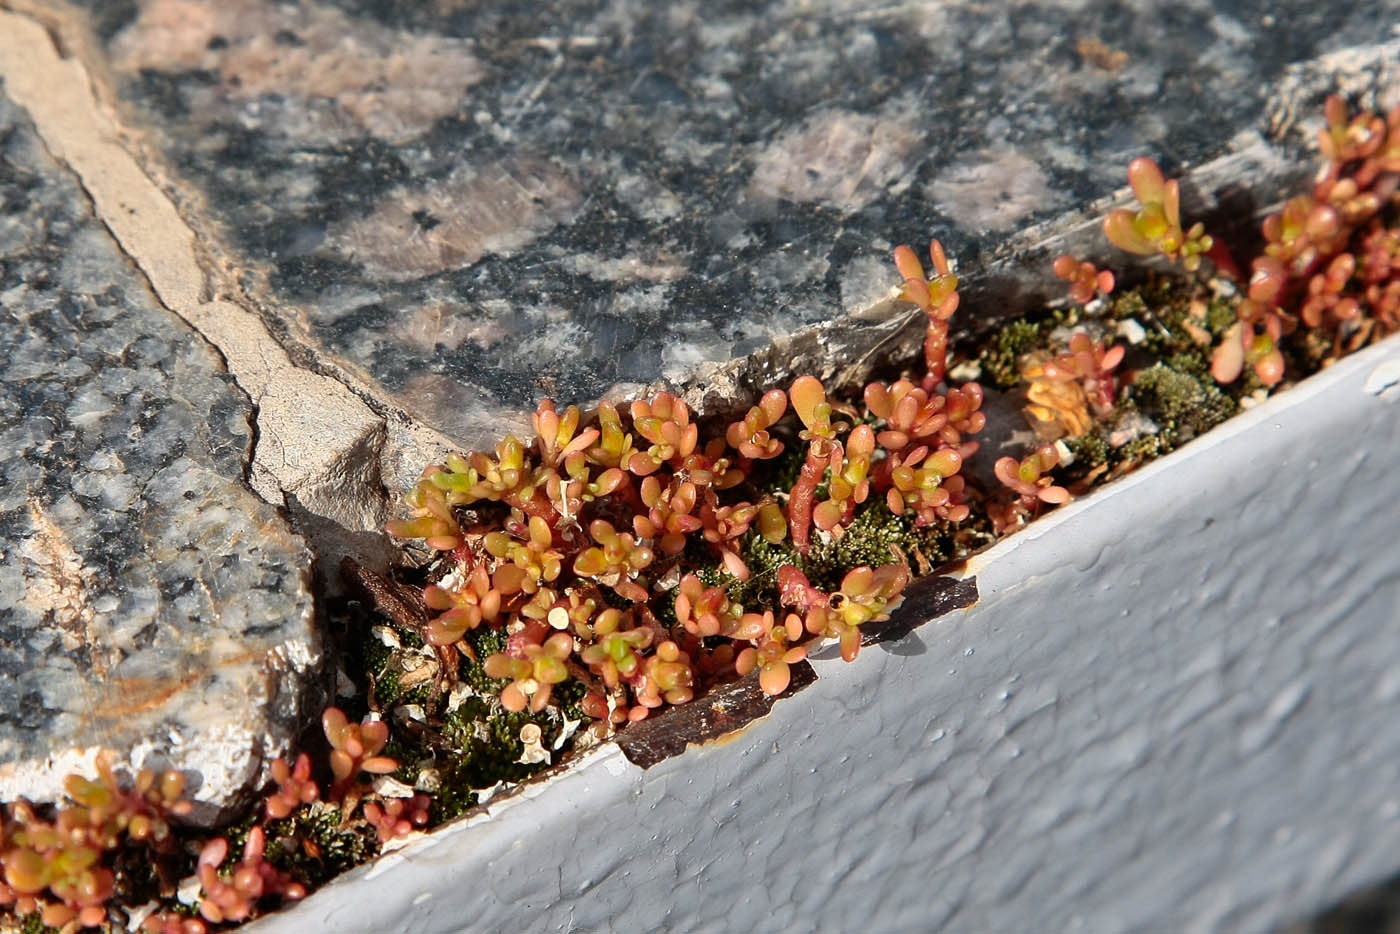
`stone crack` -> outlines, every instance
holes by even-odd
[[[365,532],[382,528],[387,503],[379,467],[386,435],[384,420],[347,386],[335,379],[297,366],[255,313],[230,301],[210,297],[209,278],[197,259],[196,236],[174,205],[120,142],[120,128],[96,100],[88,70],[76,59],[63,57],[49,30],[34,17],[0,9],[0,78],[12,99],[28,111],[48,152],[72,171],[113,240],[145,278],[162,306],[188,323],[216,350],[250,403],[254,442],[245,463],[246,481],[263,498],[317,522],[300,522],[321,557],[337,560],[346,550],[374,560],[377,556],[363,554],[370,538],[358,535],[359,548],[349,546],[343,531]]]

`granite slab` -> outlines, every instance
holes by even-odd
[[[1146,152],[1175,174],[1260,146],[1307,150],[1293,111],[1311,114],[1333,84],[1395,54],[1380,50],[1400,16],[1398,0],[1341,3],[1036,0],[997,5],[966,2],[561,3],[541,11],[511,4],[143,0],[90,4],[101,57],[137,123],[147,127],[197,230],[224,251],[272,329],[308,364],[345,375],[386,411],[405,413],[467,446],[489,443],[543,395],[581,404],[664,382],[715,408],[803,368],[832,374],[840,361],[915,345],[908,314],[890,303],[892,244],[941,237],[985,307],[966,301],[965,325],[1005,309],[1007,292],[1060,291],[1039,263],[1049,241],[1085,226],[1084,206],[1102,205],[1124,189],[1126,162]],[[1288,160],[1267,159],[1187,192],[1188,204],[1247,216],[1301,174]],[[1278,96],[1299,65],[1342,56],[1291,99]]]
[[[276,511],[251,491],[244,479],[252,440],[251,405],[210,345],[154,299],[147,282],[119,250],[75,180],[48,154],[24,112],[0,92],[0,684],[0,800],[56,800],[65,773],[91,770],[98,750],[109,749],[131,765],[181,769],[198,805],[195,820],[225,817],[263,777],[271,757],[287,751],[316,701],[322,649],[309,588],[309,552]]]

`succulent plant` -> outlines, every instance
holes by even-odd
[[[653,473],[668,461],[684,459],[694,451],[698,442],[698,426],[690,422],[688,407],[685,402],[669,393],[659,392],[649,401],[638,401],[631,404],[631,413],[634,430],[645,439],[652,442],[651,447],[630,459],[626,467],[640,477]]]
[[[202,893],[199,900],[199,912],[204,919],[212,923],[235,922],[249,918],[260,901],[266,898],[297,900],[306,896],[305,885],[265,861],[266,836],[262,825],[255,825],[248,833],[241,859],[221,872],[220,868],[228,856],[229,844],[225,837],[215,837],[203,846],[199,856],[197,874]]]
[[[1068,254],[1057,256],[1052,265],[1055,275],[1069,283],[1071,300],[1080,304],[1086,304],[1092,300],[1096,293],[1111,294],[1115,284],[1115,279],[1111,271],[1098,269],[1090,262],[1077,260]]]
[[[386,722],[368,715],[358,724],[351,723],[343,711],[335,707],[329,707],[322,713],[322,728],[331,747],[329,761],[334,780],[326,797],[330,802],[345,802],[344,811],[352,811],[357,795],[363,791],[360,777],[361,773],[380,775],[394,772],[400,766],[395,759],[381,754],[389,738],[389,726]]]
[[[620,595],[635,602],[645,602],[648,592],[635,581],[636,576],[651,565],[655,557],[653,550],[645,541],[625,532],[619,532],[605,519],[596,519],[589,525],[589,534],[597,546],[583,550],[574,561],[573,570],[579,576],[592,579],[613,589]]]
[[[506,652],[492,654],[484,662],[485,673],[490,677],[511,680],[499,695],[502,705],[509,711],[522,711],[528,706],[534,713],[542,710],[550,701],[553,687],[570,678],[565,662],[573,653],[573,638],[564,633],[549,634],[548,627],[538,623],[527,623],[523,629],[509,637]]]
[[[423,829],[428,823],[431,800],[427,794],[416,793],[406,798],[398,797],[364,803],[363,811],[364,817],[375,829],[381,845],[417,830]]]
[[[996,477],[1017,496],[1012,501],[989,508],[989,514],[998,533],[1014,528],[1038,513],[1043,503],[1057,505],[1068,501],[1070,497],[1068,490],[1055,484],[1048,472],[1059,463],[1059,454],[1053,445],[1045,445],[1019,461],[1011,457],[1002,457],[994,466]]]
[[[1103,230],[1108,240],[1120,249],[1139,254],[1160,254],[1171,260],[1178,260],[1188,272],[1198,269],[1203,255],[1211,249],[1213,241],[1199,222],[1184,232],[1181,225],[1179,205],[1179,184],[1176,179],[1166,180],[1157,164],[1148,157],[1140,157],[1129,163],[1128,174],[1130,185],[1140,205],[1139,210],[1120,209],[1113,211],[1104,219]]]
[[[501,590],[495,586],[484,565],[477,565],[459,586],[445,587],[440,584],[428,585],[423,592],[423,599],[428,608],[443,611],[430,621],[426,634],[428,641],[435,645],[450,645],[460,640],[467,631],[474,629],[483,622],[493,622],[500,617],[503,598]]]
[[[615,691],[625,678],[631,678],[641,670],[642,654],[654,641],[654,629],[635,626],[630,612],[609,607],[595,618],[588,630],[585,648],[580,653],[580,659],[589,669],[603,678],[604,684]]]
[[[924,388],[931,390],[943,380],[946,371],[949,327],[948,322],[959,306],[958,277],[953,274],[941,242],[935,239],[930,242],[929,252],[934,272],[933,279],[926,278],[925,271],[913,250],[907,246],[896,247],[894,254],[895,265],[904,281],[901,297],[915,304],[929,317],[924,345],[926,373],[923,380]]]
[[[435,555],[413,579],[430,614],[414,604],[391,611],[393,640],[425,640],[436,691],[410,695],[406,645],[383,652],[365,694],[371,712],[357,723],[337,707],[324,712],[331,782],[318,786],[309,755],[274,760],[261,812],[216,837],[178,825],[189,810],[179,775],[140,771],[128,782],[99,758],[96,778],[69,777],[66,802],[52,809],[9,803],[0,835],[0,902],[13,913],[68,930],[114,923],[108,901],[122,895],[135,861],[150,864],[161,903],[139,926],[150,934],[200,934],[306,894],[308,864],[357,859],[477,800],[478,783],[430,795],[393,777],[402,760],[419,768],[419,783],[440,769],[470,772],[474,752],[439,760],[446,735],[506,737],[508,755],[492,746],[493,767],[516,779],[551,759],[582,716],[594,719],[584,735],[603,737],[731,679],[754,674],[763,693],[779,696],[817,640],[836,639],[846,660],[855,660],[868,627],[898,607],[911,575],[987,539],[986,527],[1007,534],[1102,476],[1111,476],[1227,418],[1244,397],[1283,383],[1286,364],[1320,365],[1400,327],[1400,112],[1353,114],[1335,97],[1328,100],[1319,144],[1327,163],[1311,187],[1264,221],[1262,247],[1238,303],[1206,299],[1198,282],[1184,314],[1167,302],[1158,330],[1136,346],[1131,370],[1120,372],[1127,350],[1098,338],[1094,321],[1053,347],[1048,337],[1087,318],[1134,317],[1121,293],[1102,307],[1061,309],[1006,325],[976,360],[999,390],[1022,388],[1039,441],[1058,440],[1090,464],[1060,467],[1055,445],[995,461],[1001,491],[981,490],[967,476],[986,422],[981,384],[949,384],[949,320],[959,306],[958,279],[939,241],[930,242],[931,277],[907,245],[893,251],[902,296],[927,315],[923,369],[867,384],[860,400],[841,398],[811,375],[762,394],[743,416],[710,437],[683,400],[669,392],[591,413],[540,401],[529,442],[507,436],[489,452],[455,453],[424,471],[406,498],[406,516],[387,523],[392,536],[419,539]],[[1182,229],[1178,185],[1144,157],[1128,167],[1138,209],[1113,211],[1103,225],[1109,240],[1132,252],[1164,255],[1192,271],[1208,253],[1221,274],[1241,280],[1232,259],[1197,225]],[[1113,274],[1065,255],[1053,267],[1080,305],[1115,289]],[[172,906],[166,893],[182,872],[199,883],[198,918]],[[1161,420],[1158,434],[1139,437],[1117,428],[1135,414]],[[565,723],[546,751],[540,723]]]
[[[1113,374],[1125,355],[1125,346],[1119,345],[1109,348],[1102,342],[1096,341],[1084,332],[1077,332],[1070,337],[1068,350],[1040,366],[1039,375],[1035,378],[1059,382],[1078,381],[1084,390],[1085,397],[1096,415],[1105,415],[1112,411],[1116,399],[1117,385]]]
[[[736,672],[742,677],[757,669],[760,688],[769,696],[777,696],[786,691],[791,682],[791,666],[808,657],[806,646],[795,644],[802,638],[805,628],[802,618],[796,613],[787,613],[783,625],[775,626],[773,610],[767,610],[762,614],[746,614],[746,619],[753,617],[743,634],[757,643],[739,651],[734,663]]]
[[[787,407],[787,395],[782,389],[773,389],[765,393],[757,405],[750,408],[743,419],[729,425],[726,434],[727,443],[743,457],[754,459],[770,459],[778,456],[784,449],[783,443],[768,432],[785,414]]]
[[[265,814],[268,820],[284,819],[301,806],[315,802],[319,797],[319,788],[312,778],[310,757],[304,751],[298,755],[295,765],[290,765],[281,757],[276,758],[271,765],[271,774],[278,787],[276,792],[269,794],[265,800]]]

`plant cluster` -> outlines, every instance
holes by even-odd
[[[551,703],[556,685],[575,679],[586,687],[580,705],[601,735],[667,705],[683,704],[711,685],[759,670],[762,690],[781,694],[812,639],[837,639],[849,659],[859,651],[861,624],[882,620],[898,605],[910,574],[902,561],[846,568],[839,587],[825,590],[809,582],[805,567],[815,545],[842,539],[869,500],[920,527],[960,521],[970,513],[960,465],[978,449],[971,437],[985,425],[980,386],[874,381],[864,390],[865,407],[832,402],[820,380],[806,376],[764,395],[743,417],[704,437],[684,401],[664,391],[622,409],[605,402],[592,419],[544,400],[534,416],[536,436],[528,445],[510,436],[491,455],[472,453],[428,469],[408,499],[415,515],[388,525],[398,537],[419,537],[439,554],[440,577],[424,589],[423,602],[435,612],[422,634],[429,643],[471,653],[467,635],[483,626],[503,633],[504,645],[481,663],[486,676],[504,682],[496,695],[504,710],[539,712]],[[743,555],[759,540],[788,553],[787,560],[763,567],[764,586],[778,601],[756,605],[738,595],[753,575]],[[791,483],[774,485],[780,461],[797,466]],[[937,306],[951,314],[957,292],[946,291]],[[783,585],[796,573],[804,582],[801,588]],[[935,241],[935,265],[947,263]]]
[[[1136,452],[1130,464],[1208,426],[1182,403],[1183,394],[1227,410],[1233,402],[1200,381],[1229,384],[1249,362],[1262,388],[1278,385],[1286,369],[1280,338],[1300,327],[1345,349],[1395,328],[1399,231],[1392,224],[1400,158],[1400,113],[1350,117],[1333,97],[1320,143],[1328,164],[1313,189],[1264,221],[1265,247],[1227,320],[1196,307],[1167,324],[1152,318],[1166,361],[1129,361],[1130,347],[1081,307],[1061,318],[1052,335],[1033,326],[1001,342],[1019,377],[1015,387],[1038,439],[1035,449],[994,463],[998,489],[978,489],[963,468],[979,449],[984,389],[977,383],[949,379],[950,321],[960,306],[959,281],[939,240],[930,242],[928,270],[907,245],[893,251],[902,297],[927,315],[923,371],[868,384],[858,400],[839,400],[811,375],[767,392],[740,420],[707,431],[682,400],[666,391],[623,407],[604,402],[591,417],[544,399],[534,417],[535,439],[505,438],[492,453],[457,454],[426,470],[407,500],[413,515],[388,524],[394,536],[420,539],[438,555],[422,599],[437,613],[423,632],[428,643],[470,655],[468,635],[482,626],[503,634],[504,645],[483,661],[504,710],[541,712],[565,682],[582,685],[580,707],[601,737],[664,706],[686,703],[713,685],[758,670],[764,691],[779,693],[814,640],[835,639],[849,660],[859,652],[861,625],[887,617],[913,573],[901,548],[879,563],[828,568],[819,587],[809,577],[811,555],[846,537],[859,517],[875,509],[924,529],[952,530],[963,523],[1005,534],[1072,495],[1054,476],[1090,445]],[[1179,186],[1146,157],[1133,160],[1127,173],[1138,207],[1110,212],[1102,226],[1109,241],[1130,252],[1161,255],[1195,274],[1208,259],[1220,278],[1240,268],[1200,224],[1182,224]],[[1113,273],[1063,255],[1053,263],[1075,303],[1106,308],[1116,285]],[[769,555],[756,582],[746,556]],[[1168,434],[1152,419],[1154,404],[1171,423]]]
[[[1213,349],[1210,374],[1221,384],[1233,383],[1248,365],[1266,388],[1284,380],[1286,363],[1281,340],[1303,326],[1308,341],[1328,345],[1323,356],[1331,358],[1400,329],[1400,229],[1395,224],[1394,207],[1400,176],[1400,104],[1384,117],[1367,110],[1352,116],[1339,96],[1332,95],[1324,106],[1325,125],[1317,135],[1325,163],[1309,193],[1296,196],[1263,221],[1264,252],[1250,261],[1245,298],[1237,305],[1237,319]],[[1129,167],[1129,182],[1141,206],[1137,211],[1118,209],[1105,218],[1104,233],[1114,245],[1141,254],[1159,253],[1193,272],[1204,254],[1216,259],[1220,272],[1237,277],[1235,261],[1198,224],[1183,232],[1179,215],[1179,186],[1175,180],[1166,181],[1152,159],[1136,158]],[[1072,258],[1062,257],[1056,272],[1073,281],[1077,301],[1086,291],[1084,274],[1071,270]]]
[[[143,769],[128,781],[118,776],[107,753],[98,755],[95,780],[72,774],[65,780],[66,802],[56,807],[37,807],[22,800],[5,807],[0,865],[0,904],[47,927],[66,932],[111,925],[114,905],[125,905],[127,928],[153,934],[206,934],[212,926],[248,919],[266,908],[304,897],[314,879],[290,858],[298,850],[313,861],[323,859],[322,848],[340,847],[360,836],[355,827],[373,831],[381,846],[427,824],[427,797],[419,793],[397,798],[377,793],[363,776],[393,772],[399,764],[380,754],[388,738],[387,725],[370,717],[354,725],[335,707],[322,716],[327,739],[329,783],[315,781],[310,756],[302,752],[293,765],[278,757],[270,767],[275,785],[262,799],[262,819],[249,821],[220,835],[203,834],[178,824],[194,807],[184,796],[184,781],[179,772]],[[356,862],[373,853],[370,847],[354,846]],[[143,902],[148,910],[131,911]]]
[[[109,756],[98,757],[96,781],[70,774],[64,784],[70,802],[48,818],[24,800],[7,806],[3,824],[3,850],[0,855],[4,881],[0,886],[0,904],[12,905],[17,914],[37,914],[44,924],[56,927],[96,926],[106,920],[106,903],[116,891],[117,879],[112,863],[119,848],[142,849],[157,857],[171,853],[175,843],[170,822],[190,812],[190,804],[182,799],[184,780],[178,773],[168,772],[158,776],[151,770],[141,770],[127,787],[118,781]]]

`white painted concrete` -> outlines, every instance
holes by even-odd
[[[1307,914],[1356,887],[1400,869],[1400,509],[1399,341],[1393,340],[1358,354],[1146,469],[1037,523],[975,561],[982,603],[916,630],[901,643],[867,648],[856,663],[818,662],[820,681],[730,742],[693,751],[642,772],[609,746],[555,781],[350,874],[286,913],[254,926],[258,932],[649,930],[758,931],[1259,931]]]

